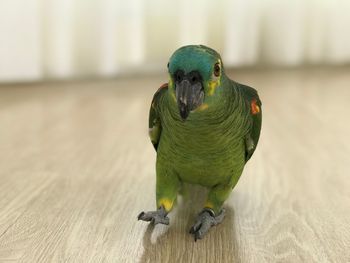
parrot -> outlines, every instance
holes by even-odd
[[[168,215],[172,208],[183,183],[199,185],[208,189],[206,201],[189,231],[193,236],[195,241],[202,239],[212,226],[218,225],[223,221],[225,214],[224,204],[241,176],[245,165],[252,156],[257,146],[260,135],[262,120],[262,104],[257,92],[254,88],[239,83],[230,79],[226,74],[220,54],[213,49],[203,45],[189,45],[178,48],[171,56],[167,65],[169,76],[169,81],[161,86],[154,94],[149,113],[149,136],[156,152],[156,210],[147,212],[141,212],[136,219],[152,223],[169,225],[169,219]]]

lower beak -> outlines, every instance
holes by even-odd
[[[191,111],[195,109],[203,103],[204,97],[204,93],[202,85],[199,81],[193,84],[191,84],[189,80],[185,79],[178,83],[176,85],[176,97],[180,115],[184,122],[187,118],[190,112]]]

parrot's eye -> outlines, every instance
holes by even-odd
[[[167,64],[167,68],[169,69],[169,61]]]
[[[214,66],[214,74],[216,77],[220,76],[220,64],[218,63],[217,62]]]

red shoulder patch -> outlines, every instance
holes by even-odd
[[[258,105],[257,104],[257,100],[255,99],[254,98],[251,102],[250,107],[251,105],[251,111],[253,115],[255,115],[259,113],[260,111],[260,109]]]
[[[161,85],[159,89],[158,90],[158,91],[165,88],[168,88],[168,83],[163,83],[165,84]]]

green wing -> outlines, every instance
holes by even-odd
[[[258,95],[257,91],[253,88],[245,85],[239,84],[239,86],[249,107],[249,117],[252,124],[250,130],[245,139],[246,153],[246,163],[250,159],[254,152],[257,146],[259,140],[261,128],[262,118],[262,104]]]
[[[159,112],[159,107],[160,99],[165,92],[167,92],[168,88],[168,84],[166,83],[161,86],[154,95],[153,98],[149,114],[149,136],[154,147],[156,151],[157,151],[162,129],[160,117]]]

